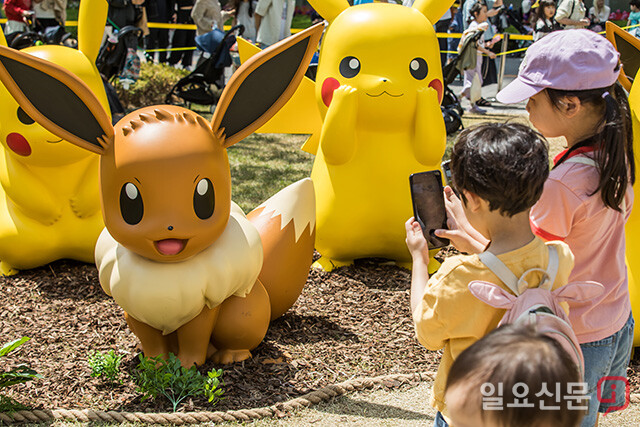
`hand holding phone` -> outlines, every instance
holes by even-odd
[[[447,229],[447,217],[444,199],[441,172],[438,170],[419,173],[410,175],[410,183],[414,215],[415,218],[422,228],[423,234],[428,243],[430,248],[440,248],[449,245],[449,240],[438,237],[433,233],[437,229]]]

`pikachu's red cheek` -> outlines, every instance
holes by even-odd
[[[27,140],[21,134],[17,133],[10,133],[6,138],[7,145],[12,151],[21,156],[29,156],[32,151],[30,146]]]
[[[334,91],[340,87],[340,84],[338,80],[330,77],[324,80],[322,84],[321,93],[322,99],[324,103],[328,108],[332,100]]]
[[[435,89],[438,94],[438,98],[440,103],[442,102],[443,98],[443,85],[442,81],[438,79],[434,79],[429,83],[429,87]]]

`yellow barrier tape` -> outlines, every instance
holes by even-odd
[[[144,49],[144,51],[149,53],[158,52],[162,52],[181,51],[185,51],[198,49],[195,46],[193,47],[186,47],[176,48],[156,49]]]

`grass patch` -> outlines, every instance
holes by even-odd
[[[259,205],[280,190],[293,183],[310,175],[312,164],[315,157],[299,149],[307,138],[305,135],[254,134],[228,149],[232,183],[232,199],[247,213]]]

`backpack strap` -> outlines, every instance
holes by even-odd
[[[566,160],[565,163],[574,163],[583,164],[595,167],[597,167],[597,165],[594,159],[584,156],[575,156],[577,157],[572,157]],[[627,199],[623,198],[622,203],[620,207],[622,211],[625,215],[627,211],[626,200]]]
[[[518,288],[518,277],[494,254],[485,251],[478,255],[481,262],[499,278],[515,295],[519,295]]]
[[[555,280],[559,267],[559,256],[556,248],[553,246],[546,245],[548,252],[548,265],[546,271],[535,267],[524,272],[519,279],[496,255],[486,251],[478,255],[480,260],[490,270],[518,297],[521,293],[521,289],[529,288],[525,278],[530,272],[539,271],[543,273],[543,279],[539,287],[548,287],[549,291],[551,289]]]

